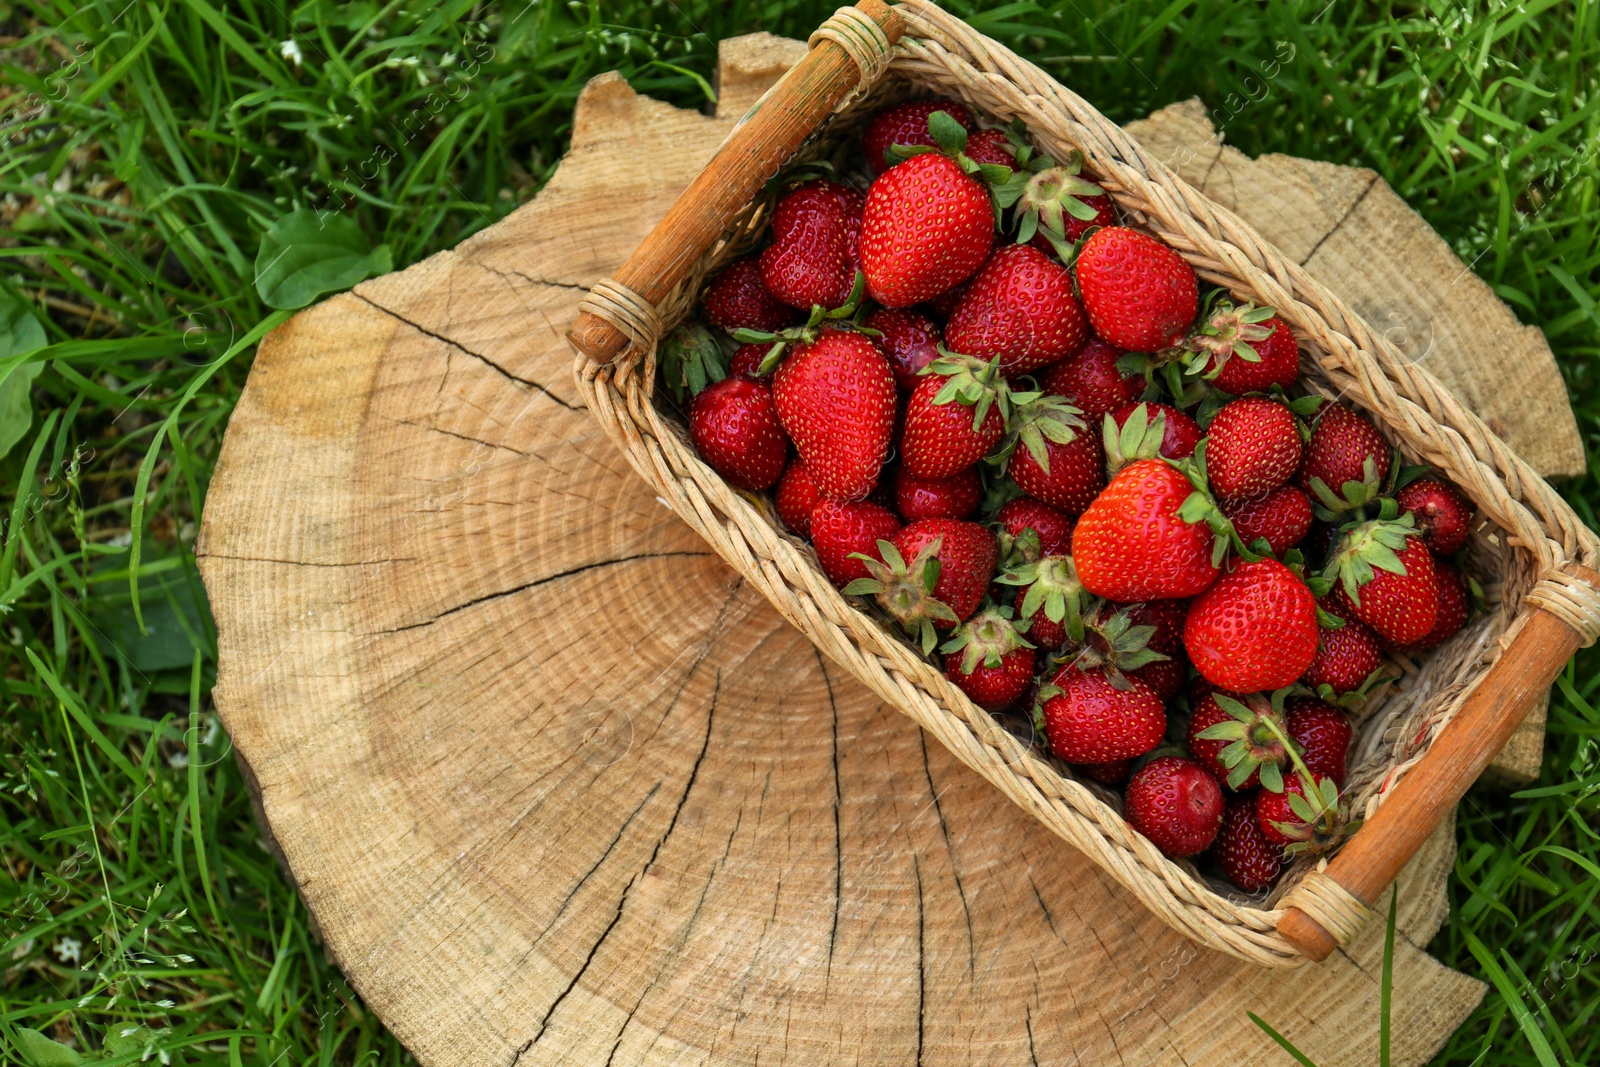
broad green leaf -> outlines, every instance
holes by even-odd
[[[263,236],[256,262],[256,288],[263,301],[271,307],[288,310],[306,306],[322,294],[345,290],[372,275],[386,273],[393,267],[387,244],[373,249],[353,218],[341,214],[316,212],[301,208],[279,219]]]
[[[47,339],[42,326],[28,304],[4,289],[0,289],[0,360],[8,361],[0,364],[0,451],[1,458],[27,433],[32,421],[31,384],[43,368],[41,362],[22,362],[20,358],[45,346]]]
[[[29,1067],[71,1067],[85,1062],[82,1056],[74,1050],[47,1037],[39,1031],[24,1027],[15,1027],[15,1033],[18,1048]]]

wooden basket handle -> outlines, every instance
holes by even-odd
[[[1524,625],[1445,728],[1377,810],[1330,861],[1327,867],[1288,895],[1277,928],[1281,936],[1312,960],[1323,961],[1339,944],[1348,943],[1398,874],[1515,732],[1539,696],[1547,690],[1579,646],[1594,642],[1597,627],[1595,589],[1600,587],[1600,574],[1574,563],[1564,573],[1588,585],[1564,584],[1568,595],[1577,594],[1573,606],[1552,610],[1551,605],[1530,603]]]
[[[853,11],[842,9],[812,37],[813,47],[739,122],[721,148],[617,272],[595,292],[623,305],[616,316],[638,324],[680,284],[743,207],[859,84],[874,58],[861,21],[863,15],[878,27],[891,47],[905,30],[901,17],[882,0],[858,0]],[[572,345],[596,364],[610,363],[632,338],[607,318],[585,307],[567,334]]]

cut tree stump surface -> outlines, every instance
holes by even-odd
[[[1326,1067],[1376,1062],[1381,924],[1326,964],[1285,975],[1195,947],[818,653],[642,485],[578,404],[563,334],[586,287],[618,265],[725,137],[733,122],[804,50],[761,33],[722,43],[719,114],[707,117],[638,96],[615,74],[594,79],[578,100],[571,150],[537,200],[456,248],[305,311],[265,339],[231,423],[208,501],[198,554],[221,635],[217,703],[286,865],[342,970],[423,1064],[1085,1063],[1235,1065],[1283,1056],[1243,1015],[1253,1009]],[[1286,247],[1299,231],[1313,269],[1381,322],[1390,307],[1411,327],[1409,295],[1466,292],[1415,215],[1384,223],[1420,257],[1404,289],[1341,250],[1341,239],[1386,192],[1371,175],[1276,156],[1255,162],[1218,145],[1197,104],[1178,104],[1136,130]],[[1402,876],[1396,970],[1394,1063],[1423,1063],[1480,1000],[1484,987],[1422,951],[1443,920],[1455,837],[1444,826]],[[1496,404],[1555,410],[1561,388],[1547,349],[1506,314],[1505,344],[1520,344],[1515,383],[1475,376],[1451,333],[1435,330],[1431,358]],[[1255,185],[1254,207],[1228,200],[1221,176]],[[1285,204],[1275,228],[1261,200]]]

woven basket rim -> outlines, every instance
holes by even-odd
[[[887,69],[915,83],[932,79],[990,118],[1020,117],[1047,151],[1066,142],[1077,148],[1121,208],[1187,258],[1204,280],[1276,308],[1335,388],[1352,399],[1413,453],[1445,471],[1507,535],[1507,543],[1539,574],[1576,560],[1591,566],[1600,554],[1600,542],[1550,487],[1423,368],[1412,365],[1334,296],[1235,216],[1186,184],[1099,112],[1035,67],[926,0],[904,0],[896,6],[907,27]],[[1024,809],[1089,856],[1170,925],[1210,947],[1268,966],[1298,966],[1305,958],[1275,931],[1279,910],[1236,903],[1161,853],[1094,792],[1033,754],[885,627],[851,606],[824,578],[809,547],[784,532],[748,496],[731,489],[693,452],[680,428],[665,422],[653,403],[654,346],[602,368],[579,357],[576,377],[593,413],[663,498],[823,651],[923,727]],[[706,268],[752,233],[748,218],[660,308],[669,327],[693,304]],[[1494,625],[1485,624],[1463,667],[1481,678],[1509,621],[1513,597]],[[1423,746],[1471,690],[1470,681],[1449,694]],[[1395,761],[1384,776],[1385,793],[1410,764]],[[856,108],[872,100],[877,84],[853,93]],[[1006,108],[993,107],[992,94],[1004,95]]]

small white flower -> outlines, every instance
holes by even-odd
[[[452,52],[446,52],[438,63],[440,67],[446,69],[454,66],[457,60],[456,54]]]
[[[168,1009],[175,1007],[175,1002],[170,999],[164,999],[155,1003],[157,1007]]]
[[[75,938],[69,937],[61,937],[52,948],[61,962],[76,965],[81,962],[82,942]]]
[[[279,49],[281,57],[291,62],[297,70],[301,66],[303,59],[303,53],[299,43],[291,38],[280,43]]]

